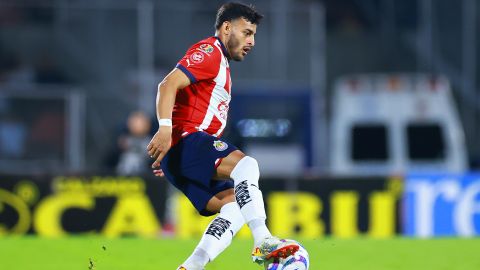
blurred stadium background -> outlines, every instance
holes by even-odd
[[[480,112],[479,69],[480,3],[475,0],[448,1],[444,0],[252,0],[244,3],[252,3],[266,16],[258,30],[255,49],[243,63],[232,63],[233,96],[226,138],[259,160],[270,228],[278,236],[302,239],[310,250],[315,269],[346,269],[349,265],[342,259],[365,248],[363,243],[379,248],[364,256],[374,256],[384,249],[375,239],[461,237],[472,241],[450,239],[446,242],[423,242],[412,239],[412,244],[395,243],[408,262],[394,256],[383,256],[385,262],[360,263],[361,256],[350,265],[363,269],[480,269],[480,262],[471,251],[479,250],[480,218],[480,166]],[[48,237],[73,236],[73,241],[83,241],[82,266],[69,265],[70,269],[84,269],[91,266],[86,257],[95,256],[104,262],[104,269],[126,269],[131,263],[115,265],[98,247],[120,237],[155,238],[157,242],[127,242],[142,245],[148,254],[150,245],[185,245],[176,261],[163,264],[173,269],[188,253],[195,242],[177,242],[199,237],[209,220],[198,216],[185,198],[151,173],[144,148],[157,127],[154,115],[156,87],[192,43],[212,35],[216,10],[225,1],[209,0],[0,0],[0,237],[0,269],[4,261],[6,269],[31,269],[9,259],[36,240],[45,245],[56,243],[65,249],[49,251],[60,254],[72,243],[38,240],[36,236]],[[410,257],[402,252],[416,246],[426,249],[424,243],[443,247],[440,252]],[[237,236],[246,248],[250,246],[248,229],[244,228]],[[155,269],[155,257],[141,257],[150,263],[142,269]],[[359,249],[347,249],[341,237]],[[63,269],[60,255],[58,263],[49,269]],[[451,264],[436,259],[452,256]],[[218,264],[211,269],[231,267]],[[28,235],[24,238],[10,238],[15,235]]]

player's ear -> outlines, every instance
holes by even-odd
[[[231,22],[229,21],[224,21],[222,25],[222,27],[224,31],[225,34],[229,35],[231,31],[232,27]]]

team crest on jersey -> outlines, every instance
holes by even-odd
[[[201,52],[197,52],[199,51],[195,52],[190,56],[190,59],[193,63],[198,64],[203,62],[204,58],[204,54]]]
[[[213,143],[213,145],[217,151],[223,151],[227,149],[228,148],[228,144],[224,142],[219,140],[215,140]]]
[[[209,44],[203,44],[201,45],[196,49],[202,51],[208,54],[213,52],[214,48]]]

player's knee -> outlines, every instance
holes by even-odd
[[[234,179],[234,181],[241,180],[241,181],[246,180],[241,178],[245,178],[251,181],[258,183],[259,176],[260,174],[259,170],[259,166],[257,160],[249,156],[245,156],[237,163],[231,174],[232,179]]]
[[[249,171],[256,174],[256,177],[254,178],[258,178],[259,176],[259,166],[257,160],[254,158],[249,156],[245,156],[243,159],[246,163]]]

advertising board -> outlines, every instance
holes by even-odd
[[[405,192],[403,205],[405,222],[405,234],[409,236],[427,237],[440,236],[474,236],[480,234],[480,174],[420,174],[416,175],[410,175],[406,178],[405,185]]]
[[[165,233],[172,233],[181,238],[199,237],[213,217],[200,217],[183,194],[168,192],[167,183],[164,179],[149,177],[94,176],[18,177],[0,176],[0,234],[20,234],[33,233],[45,236],[59,236],[71,234],[100,234],[111,237],[134,235],[149,237],[155,237]],[[314,238],[330,235],[343,238],[355,237],[362,235],[380,238],[393,236],[401,231],[399,221],[398,208],[402,190],[402,183],[400,179],[365,178],[353,179],[301,179],[297,181],[285,179],[262,179],[261,183],[268,215],[267,221],[272,233],[281,237],[294,237]],[[239,237],[252,237],[246,226],[239,233]]]

